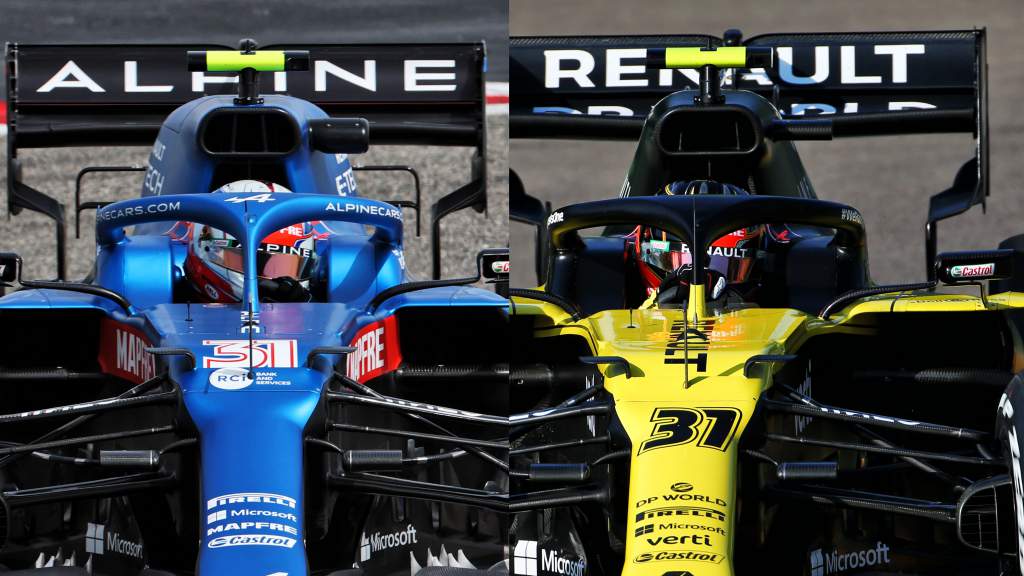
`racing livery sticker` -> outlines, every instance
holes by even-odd
[[[386,533],[376,532],[368,536],[364,534],[360,540],[360,562],[365,562],[371,559],[374,553],[418,543],[417,534],[417,530],[412,524],[408,524],[404,530],[390,533]]]
[[[393,315],[367,325],[360,329],[352,340],[350,346],[356,350],[347,355],[347,375],[358,382],[362,383],[394,370],[400,365],[402,359],[400,349],[397,324],[397,318]]]
[[[963,265],[957,265],[950,268],[950,276],[954,278],[983,278],[991,276],[995,273],[995,263],[983,263],[985,264]]]
[[[636,556],[633,560],[634,563],[641,563],[663,561],[694,561],[718,564],[724,559],[722,554],[707,551],[678,549],[680,550],[667,550],[663,551],[642,553]]]
[[[697,373],[703,373],[707,369],[709,342],[714,329],[716,320],[711,319],[690,323],[680,320],[673,321],[669,331],[665,352],[664,364],[685,364],[694,366]]]
[[[209,499],[207,503],[207,524],[206,528],[207,548],[213,549],[240,546],[264,546],[293,548],[301,536],[296,511],[296,500],[290,497],[271,493],[261,493],[254,492],[228,494]]]
[[[250,341],[246,340],[203,340],[203,346],[213,346],[212,354],[203,357],[201,365],[205,368],[250,368],[250,355],[252,368],[293,368],[297,366],[297,341],[292,339],[261,339]]]
[[[124,538],[119,532],[107,529],[105,525],[89,522],[87,528],[85,542],[86,552],[91,554],[102,555],[108,552],[110,553],[128,556],[138,559],[142,559],[144,549],[142,544]]]
[[[107,222],[135,216],[141,216],[145,214],[171,214],[177,212],[181,209],[181,205],[180,201],[164,201],[160,200],[132,206],[117,206],[107,207],[97,211],[97,220]],[[162,187],[162,179],[160,183]]]
[[[100,340],[98,360],[102,373],[110,374],[137,384],[152,378],[156,375],[156,365],[154,356],[144,350],[152,345],[143,333],[137,328],[103,317],[100,323]]]
[[[536,540],[518,540],[513,551],[513,574],[519,576],[537,576],[545,574],[554,574],[562,576],[585,576],[587,565],[585,558],[573,558],[560,555],[558,550],[548,550],[538,545]]]
[[[345,213],[366,214],[390,218],[401,221],[402,219],[402,214],[400,209],[387,206],[370,205],[361,203],[334,201],[328,201],[323,209],[328,212],[332,211],[337,212]]]
[[[650,419],[654,424],[649,438],[643,441],[638,451],[638,455],[654,449],[688,444],[696,441],[698,447],[711,448],[724,451],[728,448],[742,418],[741,410],[729,407],[719,408],[655,408]]]
[[[889,546],[879,541],[874,547],[850,552],[843,552],[834,547],[830,552],[824,552],[820,547],[810,552],[810,569],[811,576],[822,576],[871,567],[890,564]]]

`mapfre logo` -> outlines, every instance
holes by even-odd
[[[381,321],[375,322],[361,328],[356,334],[350,344],[355,350],[347,355],[347,376],[359,382],[364,382],[396,369],[401,361],[400,346],[398,336],[397,320],[395,316],[388,316]]]
[[[101,369],[104,373],[116,375],[134,383],[139,383],[152,378],[156,375],[156,362],[154,356],[144,350],[151,345],[141,332],[134,327],[105,318],[101,322],[99,361]]]
[[[953,266],[950,270],[950,276],[954,278],[968,278],[987,277],[993,275],[995,271],[995,263],[984,263],[986,264],[968,265],[961,265]]]

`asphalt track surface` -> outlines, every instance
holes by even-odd
[[[836,2],[796,0],[734,0],[711,2],[668,0],[617,1],[604,0],[512,0],[510,10],[511,35],[535,35],[699,33],[720,34],[727,28],[740,28],[746,36],[772,32],[922,30],[988,28],[991,194],[986,215],[979,206],[940,225],[939,250],[994,248],[1003,239],[1024,232],[1024,121],[1020,104],[1024,86],[1024,4],[1019,0],[974,1],[922,0]],[[959,166],[973,154],[970,136],[939,136],[888,137],[798,144],[799,149],[819,197],[851,204],[861,211],[867,224],[872,276],[884,283],[925,279],[924,230],[929,196],[949,187]],[[556,206],[617,196],[634,148],[628,143],[513,141],[510,148],[510,164],[520,175],[529,193],[552,202]],[[528,226],[512,223],[513,285],[534,284],[532,231]]]
[[[433,42],[486,40],[489,54],[488,80],[507,82],[507,3],[502,0],[347,0],[340,2],[293,0],[286,2],[193,1],[138,2],[123,0],[92,2],[61,0],[46,2],[0,1],[0,42],[214,42],[234,45],[241,37],[253,37],[263,44],[278,42],[338,43],[353,42]],[[488,168],[489,208],[486,215],[467,210],[448,217],[442,225],[443,277],[467,276],[475,271],[475,253],[482,248],[508,246],[507,118],[493,115],[488,117]],[[66,148],[22,151],[25,182],[56,197],[68,207],[68,277],[73,279],[85,276],[94,261],[93,215],[83,212],[81,240],[74,239],[73,200],[74,178],[80,168],[90,165],[144,164],[148,148],[129,147],[121,148]],[[420,171],[423,188],[423,237],[415,238],[413,213],[406,211],[406,259],[411,275],[422,280],[430,276],[429,204],[470,180],[470,148],[380,146],[354,159],[356,164],[407,164]],[[55,267],[53,224],[45,217],[25,211],[9,219],[4,200],[0,204],[0,251],[16,251],[25,259],[25,278],[54,277]],[[88,177],[82,195],[89,200],[110,201],[138,196],[142,188],[139,174]],[[361,194],[380,199],[413,198],[409,177],[362,173],[358,176]],[[0,165],[0,193],[6,194],[6,162]]]

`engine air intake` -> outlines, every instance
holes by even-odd
[[[207,153],[214,156],[243,157],[267,157],[282,156],[292,153],[299,145],[299,129],[294,119],[283,110],[275,108],[226,108],[211,112],[203,121],[199,129],[199,139],[202,149]]]

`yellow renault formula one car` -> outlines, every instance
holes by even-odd
[[[748,39],[699,37],[522,38],[512,40],[512,136],[524,138],[595,138],[639,141],[620,198],[570,205],[548,213],[513,177],[513,216],[540,229],[542,284],[536,289],[513,289],[512,551],[514,575],[705,576],[743,574],[1020,574],[1024,524],[1017,421],[1024,419],[1022,313],[1024,301],[1015,236],[996,250],[935,254],[936,222],[983,202],[987,193],[984,31],[966,32],[776,35]],[[927,233],[929,281],[884,287],[870,281],[864,220],[854,207],[818,199],[791,141],[849,136],[964,131],[975,134],[975,156],[960,169],[951,188],[933,197]]]

